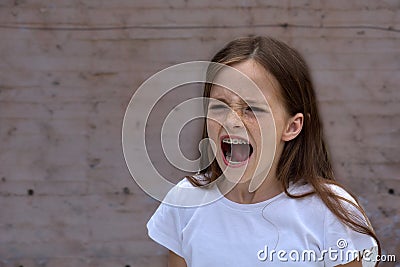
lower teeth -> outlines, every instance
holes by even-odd
[[[231,164],[238,164],[242,162],[236,162],[231,160],[231,156],[229,155],[226,156],[227,161]]]

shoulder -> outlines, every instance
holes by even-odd
[[[336,184],[326,183],[327,188],[329,188],[329,190],[337,196],[352,203],[356,205],[358,205],[358,203],[351,193],[341,186]]]
[[[339,185],[330,183],[325,185],[329,191],[327,194],[327,198],[329,198],[329,202],[331,202],[338,212],[338,213],[343,212],[345,217],[350,217],[354,220],[366,226],[370,227],[370,224],[368,220],[362,207],[356,198],[356,197],[343,187]],[[336,212],[329,210],[329,213],[333,214]]]
[[[183,177],[176,185],[176,187],[185,188],[194,188],[197,186],[195,186],[189,181],[187,177]]]
[[[345,217],[349,216],[354,219],[363,224],[368,225],[368,221],[361,207],[355,198],[346,189],[339,185],[331,183],[324,183],[322,188],[318,194],[311,184],[295,184],[290,186],[288,190],[290,195],[294,196],[294,198],[288,196],[287,198],[289,203],[298,211],[295,212],[302,216],[307,217],[312,220],[321,220],[323,217],[324,224],[336,223],[340,223],[340,221],[335,214],[335,210],[342,213]],[[317,214],[320,216],[311,216]],[[298,197],[303,196],[305,197]]]
[[[219,191],[215,185],[201,186],[195,186],[185,177],[179,182],[168,192],[166,196],[162,202],[171,206],[180,207],[193,208],[203,206],[211,203],[221,198],[222,197]]]
[[[315,226],[320,224],[320,228],[313,229],[319,231],[319,235],[323,237],[322,249],[326,250],[335,250],[341,252],[354,251],[356,252],[370,249],[377,246],[376,241],[369,235],[359,232],[355,228],[360,229],[360,227],[353,228],[346,224],[337,216],[336,212],[364,227],[372,229],[371,225],[362,208],[353,195],[342,186],[332,183],[328,183],[323,184],[325,190],[321,196],[315,193],[303,198],[292,200],[295,201],[300,200],[298,205],[299,211],[303,218],[307,218],[308,223]],[[300,195],[315,191],[311,185],[294,185],[289,192],[294,195]],[[331,266],[338,265],[331,262]],[[326,200],[331,203],[327,205]]]
[[[288,190],[289,193],[295,196],[297,196],[313,192],[309,197],[313,199],[318,202],[324,202],[321,198],[322,196],[331,197],[335,198],[343,203],[348,203],[353,206],[359,206],[358,202],[352,194],[347,190],[343,187],[337,184],[329,182],[326,182],[322,184],[323,191],[319,195],[315,193],[315,190],[312,185],[308,184],[302,184],[300,183],[291,185]]]
[[[216,196],[212,194],[212,190],[207,189],[194,186],[185,178],[183,178],[170,190],[153,215],[150,219],[148,223],[149,232],[168,232],[168,229],[176,229],[179,233],[192,218],[199,208],[201,206],[208,201],[212,201]]]
[[[181,179],[167,194],[151,218],[149,222],[159,222],[163,224],[166,222],[169,222],[174,225],[179,224],[181,215],[191,209],[189,209],[181,204],[184,204],[187,197],[186,189],[192,189],[195,187],[185,178]]]
[[[355,252],[361,252],[367,250],[373,253],[373,248],[377,247],[377,241],[364,230],[368,229],[373,233],[373,229],[363,209],[352,194],[342,187],[334,184],[329,184],[328,186],[331,192],[335,194],[336,201],[333,205],[334,210],[327,209],[324,221],[324,249],[329,250],[334,250],[340,252],[348,258],[340,259],[342,264],[352,261],[355,256]],[[344,223],[344,218],[349,223]],[[338,216],[338,214],[342,216],[341,220]],[[334,262],[331,263],[333,267]]]

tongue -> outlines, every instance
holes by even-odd
[[[250,146],[245,144],[236,144],[231,146],[231,160],[235,162],[241,162],[247,160],[247,159],[249,156],[250,150]]]

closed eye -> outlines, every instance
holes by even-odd
[[[228,107],[225,105],[221,105],[215,104],[217,105],[211,105],[209,108],[213,110],[224,109]]]
[[[246,107],[246,111],[255,112],[264,112],[267,111],[261,108],[251,106],[253,107],[248,106],[250,107]]]

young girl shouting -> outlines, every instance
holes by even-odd
[[[335,181],[324,138],[314,90],[306,63],[296,50],[273,38],[256,36],[236,39],[229,43],[213,57],[212,62],[228,66],[248,77],[260,89],[258,95],[247,87],[226,88],[218,81],[229,79],[224,71],[210,68],[209,73],[214,81],[205,85],[204,94],[207,114],[202,138],[209,138],[215,144],[214,149],[210,149],[207,158],[212,154],[212,163],[197,174],[183,179],[176,187],[197,187],[205,193],[212,191],[221,193],[221,198],[198,207],[180,207],[162,203],[148,223],[149,236],[169,250],[169,266],[179,267],[240,266],[375,266],[374,256],[380,252],[378,240],[363,210],[354,197]]]

